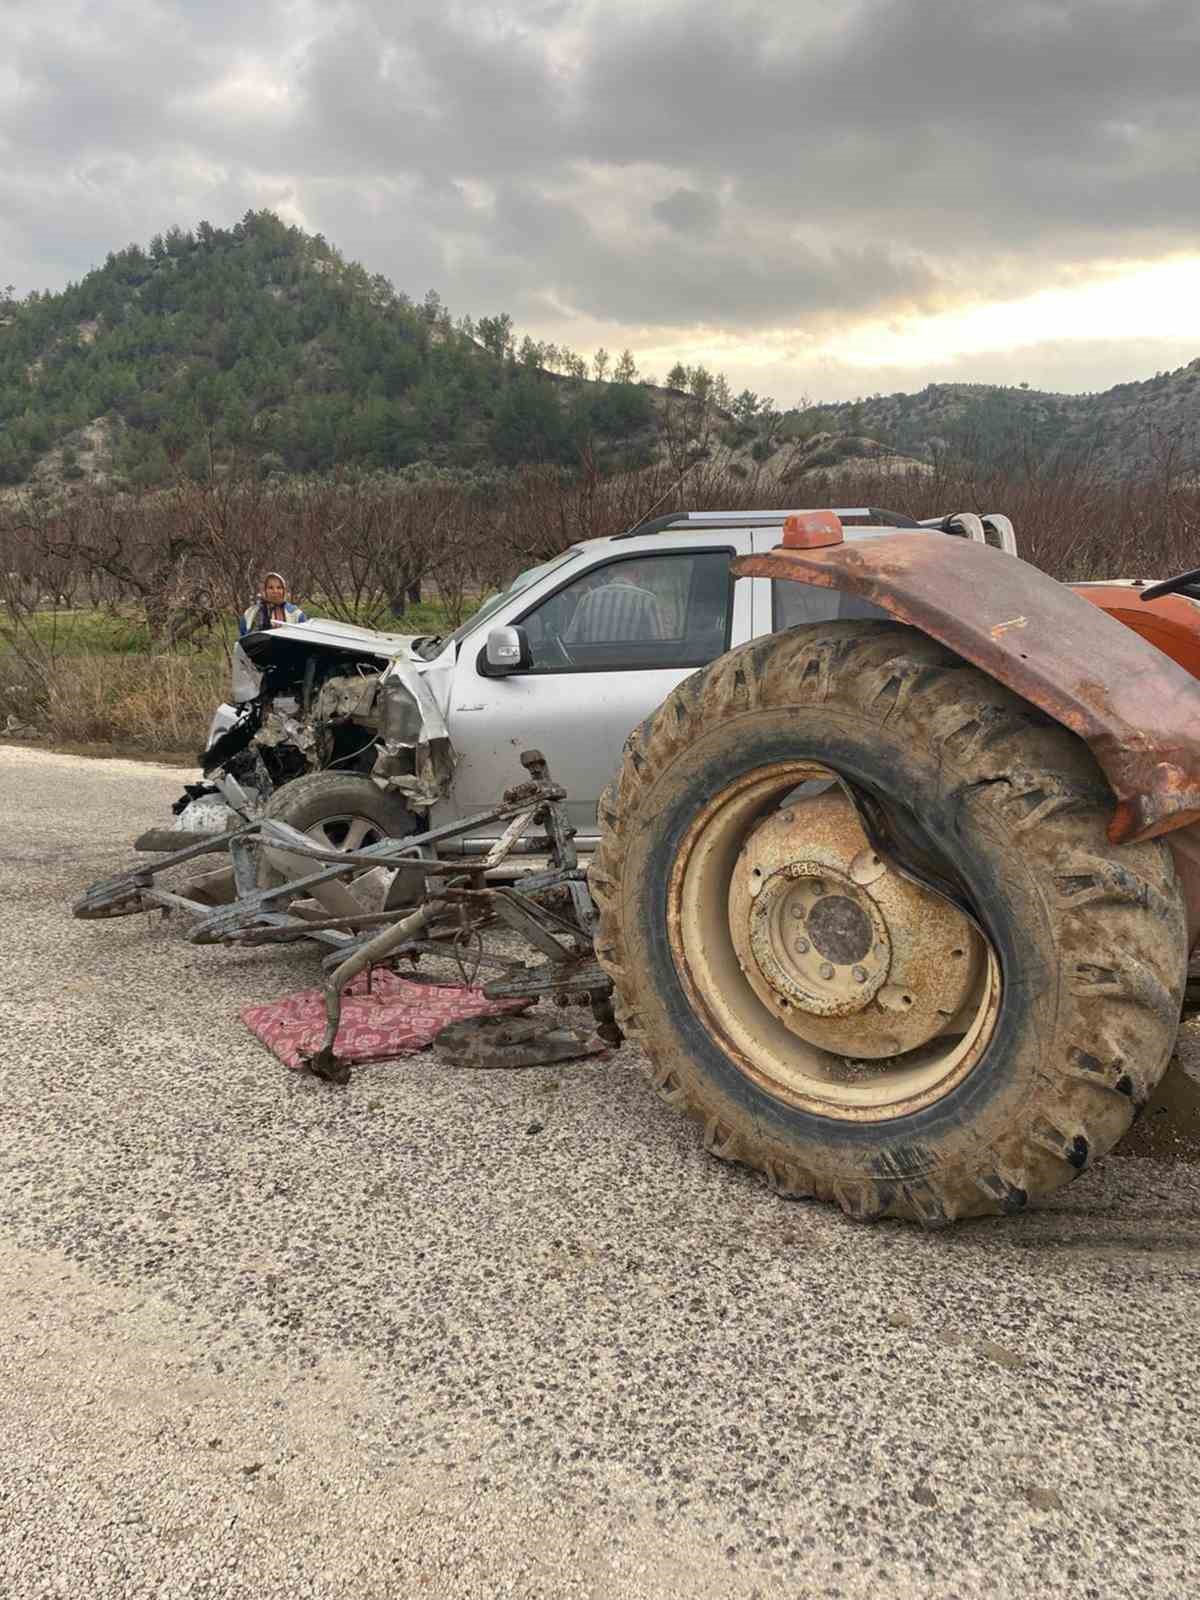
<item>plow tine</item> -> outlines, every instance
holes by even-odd
[[[286,854],[326,863],[316,871],[290,879],[275,888],[252,890],[230,905],[221,907],[188,933],[190,941],[203,944],[223,942],[257,921],[281,899],[300,895],[321,897],[320,890],[343,875],[349,865],[409,866],[435,876],[447,872],[447,861],[419,854],[441,841],[466,834],[494,821],[510,817],[512,824],[490,854],[499,860],[509,853],[534,814],[528,804],[505,806],[400,839],[387,839],[355,852],[332,852],[315,845],[310,838],[277,819],[264,819],[254,825],[261,844],[271,843]],[[352,915],[353,907],[338,905],[331,908],[333,914]]]
[[[206,854],[228,852],[235,841],[239,841],[256,829],[256,823],[249,823],[218,838],[203,840],[161,857],[150,866],[143,863],[91,886],[72,904],[72,916],[87,920],[133,914],[146,908],[144,892],[152,889],[156,878],[159,874]]]
[[[432,913],[432,908],[425,904],[394,925],[352,951],[331,974],[325,987],[326,1028],[320,1047],[305,1058],[306,1070],[326,1081],[343,1084],[349,1080],[349,1067],[336,1056],[334,1047],[340,1021],[343,990],[355,976],[383,959],[406,941],[424,930]]]

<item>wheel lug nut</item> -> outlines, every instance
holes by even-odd
[[[821,964],[819,971],[821,978],[828,980],[833,978],[834,974],[834,968],[830,963],[826,962]]]
[[[791,916],[796,919],[803,919],[805,915],[805,911],[803,906],[794,902],[790,909]]]
[[[860,984],[864,983],[867,979],[868,974],[865,968],[861,966],[855,966],[852,970],[852,975],[855,982]]]
[[[806,954],[809,949],[809,941],[804,938],[800,938],[795,943],[794,948],[796,953],[800,955]]]

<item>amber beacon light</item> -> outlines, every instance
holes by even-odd
[[[842,521],[835,512],[828,510],[812,510],[793,513],[784,520],[782,532],[782,547],[789,549],[809,549],[841,544],[844,538]]]

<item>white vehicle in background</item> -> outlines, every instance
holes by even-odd
[[[612,537],[585,541],[521,575],[447,636],[398,636],[319,619],[246,635],[235,663],[234,702],[217,711],[204,758],[205,775],[231,774],[257,807],[336,848],[350,848],[467,818],[492,806],[522,750],[535,746],[546,751],[556,780],[566,789],[579,849],[589,851],[598,840],[597,805],[620,763],[625,739],[685,677],[739,644],[792,626],[837,618],[883,616],[878,609],[835,590],[731,574],[732,559],[774,549],[789,511],[673,513]],[[932,538],[952,534],[1016,551],[1008,518],[960,513],[922,523],[875,508],[837,508],[848,541],[869,540],[895,528],[927,528]],[[143,835],[138,848],[166,851],[235,821],[213,784],[191,785],[177,806],[175,826]],[[495,838],[485,830],[459,845],[467,853],[485,853]]]

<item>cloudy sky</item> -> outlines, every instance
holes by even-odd
[[[0,0],[0,284],[60,288],[118,247],[178,223],[229,225],[250,207],[272,206],[418,298],[434,286],[456,315],[510,311],[520,330],[583,350],[633,348],[642,368],[662,376],[674,360],[703,361],[778,402],[845,397],[957,377],[1082,391],[1149,374],[1200,356],[1200,5],[1182,0],[502,0]]]

